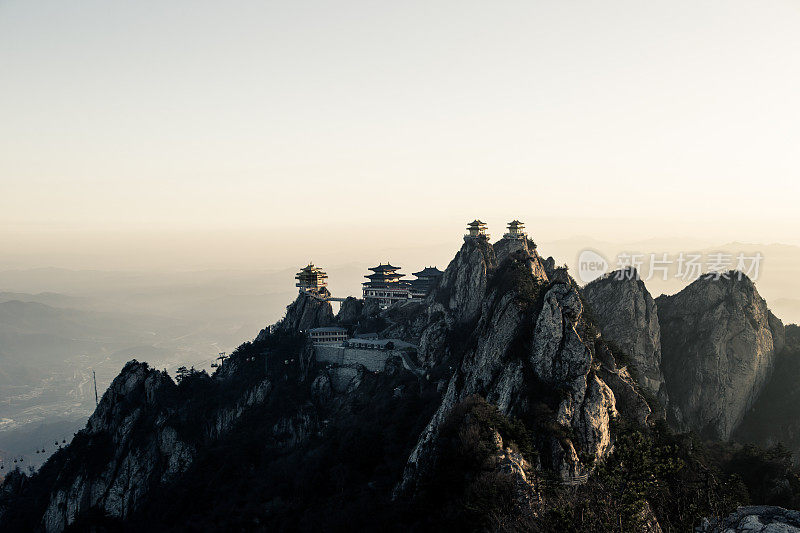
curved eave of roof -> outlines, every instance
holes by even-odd
[[[435,267],[426,267],[426,268],[418,272],[412,274],[417,277],[426,276],[426,277],[437,276],[443,275],[444,272]]]
[[[375,267],[371,267],[368,269],[375,272],[379,272],[394,271],[399,270],[400,267],[396,267],[391,265],[391,264],[386,263],[388,264],[379,264],[379,265]]]

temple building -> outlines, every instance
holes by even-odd
[[[439,280],[444,273],[437,268],[429,266],[418,272],[412,273],[417,279],[410,281],[410,297],[414,299],[420,299],[425,298],[432,289],[438,284]]]
[[[377,300],[381,308],[386,308],[398,301],[406,300],[410,298],[410,294],[411,286],[409,282],[401,279],[403,274],[397,272],[400,267],[395,267],[389,264],[380,264],[376,267],[369,268],[373,273],[365,276],[369,281],[363,283],[363,296],[365,300]]]
[[[310,263],[295,275],[295,279],[297,280],[296,287],[298,287],[300,293],[310,293],[319,296],[328,297],[330,293],[327,288],[327,274],[320,268]]]
[[[527,238],[527,234],[525,232],[523,223],[517,220],[513,220],[507,225],[508,231],[503,237],[506,239],[516,239],[523,240]]]
[[[487,225],[483,222],[477,219],[467,225],[468,234],[464,238],[478,238],[489,239],[490,235],[486,233]]]

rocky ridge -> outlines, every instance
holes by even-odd
[[[661,330],[658,318],[658,307],[635,270],[622,270],[613,272],[584,286],[582,293],[592,312],[592,317],[604,338],[610,341],[629,358],[630,370],[635,373],[638,383],[660,401],[662,405],[668,404],[665,382],[661,367]]]
[[[480,312],[474,314],[474,325],[467,320],[473,314],[448,315],[448,307],[438,309],[441,317],[425,331],[433,331],[441,344],[448,338],[448,325],[469,324],[464,330],[470,332],[460,364],[450,379],[440,405],[411,454],[402,480],[395,491],[396,495],[413,493],[418,484],[436,464],[436,440],[442,423],[456,404],[475,394],[479,394],[498,407],[502,413],[524,418],[530,415],[535,404],[551,410],[555,424],[568,428],[574,437],[558,437],[543,431],[538,441],[546,461],[564,480],[579,477],[588,472],[588,465],[580,461],[579,454],[601,460],[612,446],[609,422],[616,414],[614,394],[597,374],[593,356],[596,338],[589,330],[582,316],[583,309],[577,287],[568,280],[549,282],[539,257],[520,249],[508,254],[500,265],[493,265],[491,245],[480,239],[468,239],[443,276],[441,285],[430,298],[452,303],[452,280],[464,280],[471,289],[455,291],[469,310],[480,304]],[[420,346],[421,360],[434,360],[425,351],[437,352],[440,347],[429,339]],[[551,392],[542,397],[542,389]]]
[[[677,294],[656,299],[662,342],[662,363],[669,398],[675,405],[682,418],[679,423],[709,437],[727,440],[754,402],[773,369],[777,353],[782,349],[785,335],[783,325],[769,310],[750,279],[731,272],[717,280],[713,275],[701,277]]]

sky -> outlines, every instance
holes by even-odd
[[[508,219],[523,219],[537,242],[585,236],[605,241],[685,239],[711,244],[735,241],[800,245],[800,149],[800,1],[647,1],[364,1],[0,0],[0,267],[140,268],[289,267],[312,260],[342,263],[393,254],[433,263],[452,256],[468,221],[482,217],[499,238]]]

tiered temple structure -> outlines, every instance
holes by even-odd
[[[465,238],[482,238],[488,240],[490,236],[486,233],[487,225],[483,222],[477,219],[467,225],[468,232]]]
[[[410,290],[411,286],[408,281],[401,280],[403,274],[397,272],[400,267],[395,267],[387,263],[370,268],[373,273],[365,276],[369,281],[363,283],[363,296],[365,300],[377,300],[381,308],[386,308],[398,301],[406,300],[410,298]]]
[[[527,238],[527,234],[525,232],[523,223],[515,219],[509,223],[507,227],[508,231],[503,237],[506,239],[515,239],[524,240]]]
[[[444,273],[437,268],[429,266],[418,272],[412,273],[417,279],[410,281],[410,298],[419,299],[425,298],[430,291],[438,284],[439,279]]]
[[[307,293],[321,297],[329,297],[330,293],[327,288],[327,274],[320,268],[310,263],[295,275],[295,279],[297,280],[296,287],[298,287],[300,293]]]

